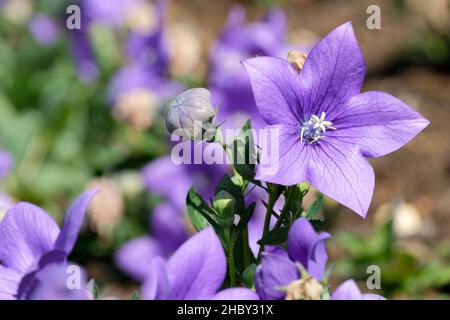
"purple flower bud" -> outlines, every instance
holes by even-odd
[[[203,132],[210,128],[216,114],[215,110],[210,100],[211,94],[209,91],[203,88],[195,88],[186,91],[177,96],[170,105],[166,117],[166,126],[169,132],[173,133],[186,139],[197,139],[202,136]]]

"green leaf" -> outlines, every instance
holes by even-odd
[[[306,215],[309,221],[310,220],[314,219],[321,207],[323,203],[323,195],[319,193],[317,196],[315,201],[314,202],[307,211],[306,214]]]
[[[248,180],[253,180],[255,173],[255,166],[257,158],[256,155],[256,151],[252,132],[251,127],[251,122],[249,119],[244,125],[238,134],[233,142],[232,146],[233,154],[233,162],[235,170],[244,178]]]
[[[211,224],[214,228],[218,228],[218,225],[215,212],[211,209],[203,199],[195,190],[192,186],[188,193],[187,198],[187,202],[188,214],[193,225],[197,231],[203,230]]]
[[[259,246],[260,245],[274,245],[281,244],[287,241],[287,237],[288,235],[289,229],[285,227],[281,227],[281,228],[276,229],[269,232],[265,237],[258,241]]]
[[[135,290],[132,294],[131,298],[129,299],[132,300],[141,300],[141,297],[139,293]]]
[[[244,197],[242,193],[242,189],[234,183],[232,179],[230,178],[228,174],[225,174],[221,179],[216,187],[215,191],[215,195],[222,191],[225,191],[232,195],[236,201],[236,209],[237,213],[242,213],[245,209],[245,201]]]
[[[254,277],[256,270],[256,264],[252,263],[245,269],[242,275],[242,279],[244,282],[247,288],[253,288],[254,286]]]
[[[247,227],[248,223],[253,215],[254,210],[256,206],[256,202],[252,202],[246,210],[245,210],[243,215],[242,215],[240,220],[236,228],[236,231],[234,235],[233,244],[236,240],[236,239],[241,233]]]

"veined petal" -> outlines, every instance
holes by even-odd
[[[299,124],[302,117],[301,100],[299,95],[300,89],[299,81],[300,81],[299,75],[287,61],[279,58],[269,57],[258,57],[245,60],[243,64],[249,76],[258,109],[263,119],[269,124],[286,124],[295,126]]]
[[[168,269],[166,264],[161,257],[157,257],[152,260],[151,265],[149,269],[148,275],[141,289],[141,292],[144,299],[151,300],[167,300],[172,299],[171,292],[172,294],[172,287],[171,283],[172,277]]]
[[[334,112],[338,111],[342,104],[355,95],[359,94],[365,77],[365,62],[354,34],[351,22],[342,25],[335,29],[313,47],[306,60],[303,68],[300,73],[303,111],[307,119],[314,114],[318,115],[324,112],[328,115],[332,115]]]
[[[18,289],[22,276],[22,275],[13,269],[9,269],[1,265],[0,266],[0,300],[13,300],[17,299],[16,297]]]
[[[373,91],[363,93],[353,97],[346,105],[344,110],[333,120],[333,125],[338,129],[328,134],[335,136],[349,143],[357,145],[365,157],[377,157],[385,155],[398,149],[410,141],[430,123],[417,112],[400,100],[386,93]]]
[[[75,200],[69,210],[65,218],[62,229],[55,243],[55,248],[63,250],[68,254],[72,251],[85,216],[90,201],[93,196],[100,190],[95,189],[94,190],[90,190],[84,193]]]
[[[327,257],[326,249],[324,244],[325,240],[331,238],[331,235],[325,232],[318,234],[314,229],[307,219],[302,217],[297,220],[292,226],[289,232],[288,239],[288,249],[290,257],[294,260],[298,261],[306,268],[310,275],[321,281],[325,273]]]
[[[31,266],[37,265],[39,258],[48,251],[52,249],[55,241],[59,233],[59,229],[55,222],[47,213],[37,206],[27,203],[20,203],[10,209],[0,224],[0,260],[3,265],[20,273],[25,274]]]
[[[225,255],[220,240],[214,232],[212,228],[207,228],[191,238],[180,247],[168,261],[168,266],[174,277],[172,284],[172,298],[178,300],[186,300],[209,299],[214,295],[223,283],[226,273],[227,267]]]
[[[261,156],[255,179],[285,185],[292,185],[306,181],[307,166],[309,157],[309,150],[308,146],[300,141],[300,128],[278,125],[268,126],[264,129],[267,134],[259,136],[259,142],[261,149]]]
[[[255,276],[255,284],[256,290],[261,299],[266,300],[283,300],[286,294],[280,287],[286,286],[299,278],[299,273],[296,265],[288,257],[278,254],[269,253],[265,252],[263,256],[261,264],[257,268]]]
[[[245,288],[229,288],[218,292],[215,296],[214,294],[213,300],[259,300],[259,296],[253,291],[249,289]]]
[[[344,143],[337,139],[326,137],[329,139],[322,139],[320,144],[317,143],[311,146],[311,152],[308,171],[308,179],[314,187],[324,194],[332,198],[343,205],[351,209],[364,218],[365,218],[373,195],[375,179],[373,168],[355,147]]]

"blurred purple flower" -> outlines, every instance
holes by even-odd
[[[81,0],[80,5],[82,12],[85,12],[85,18],[92,22],[95,22],[107,25],[113,27],[119,26],[125,22],[126,16],[127,11],[133,6],[137,4],[141,0],[107,0],[109,1],[101,0]]]
[[[192,185],[206,201],[213,197],[213,193],[216,186],[224,174],[228,171],[228,167],[224,165],[188,164],[175,164],[172,160],[170,156],[164,156],[146,165],[142,171],[143,180],[147,190],[164,197],[174,204],[182,213],[186,207],[186,197],[189,189]],[[196,142],[185,141],[180,143],[186,143],[193,146]]]
[[[149,68],[145,66],[137,64],[133,64],[124,67],[115,74],[109,86],[109,99],[113,105],[113,113],[118,119],[126,122],[133,127],[139,130],[143,130],[147,129],[153,124],[155,116],[166,100],[180,92],[184,88],[179,83],[165,79],[156,74]]]
[[[383,296],[375,294],[365,294],[361,293],[354,280],[350,279],[341,284],[333,293],[331,299],[334,300],[387,300]]]
[[[374,173],[372,167],[364,157],[378,157],[396,150],[408,142],[424,128],[428,125],[428,121],[401,101],[386,93],[380,92],[372,92],[360,93],[365,74],[365,63],[350,23],[346,23],[333,31],[314,47],[308,57],[300,74],[285,60],[269,57],[252,58],[245,61],[244,65],[249,75],[258,108],[261,115],[269,125],[267,129],[278,130],[279,134],[275,142],[279,147],[278,154],[269,154],[270,146],[261,155],[261,163],[266,164],[258,166],[256,179],[284,185],[293,185],[307,180],[321,192],[365,217],[372,198],[374,187]]]
[[[219,123],[225,120],[224,127],[234,128],[241,127],[248,118],[252,119],[252,126],[257,129],[262,127],[266,124],[258,113],[248,77],[240,61],[255,56],[274,56],[285,58],[288,51],[286,41],[286,21],[284,13],[280,10],[271,10],[264,20],[245,25],[245,12],[243,8],[236,6],[231,10],[224,30],[212,49],[210,59],[211,64],[209,78],[210,89],[214,97],[220,104],[218,119]]]
[[[296,263],[300,263],[308,272],[308,273],[318,281],[323,279],[325,272],[327,257],[325,244],[325,240],[331,237],[327,232],[317,234],[312,226],[306,218],[299,218],[292,226],[289,232],[287,244],[288,250],[287,252],[279,248],[275,248],[270,252],[264,251],[261,264],[257,268],[255,276],[255,287],[261,299],[268,300],[275,300],[284,299],[286,292],[279,290],[279,287],[287,286],[300,278],[300,273]]]
[[[188,232],[184,213],[173,207],[173,205],[167,202],[163,202],[156,206],[151,216],[150,228],[152,236],[146,235],[130,241],[121,246],[117,251],[115,255],[115,261],[117,266],[124,272],[129,275],[135,280],[141,282],[146,278],[149,273],[151,262],[157,256],[169,257],[184,241],[188,239]]]
[[[42,45],[47,46],[51,45],[57,41],[59,37],[59,28],[56,22],[50,17],[44,14],[36,13],[32,18],[29,23],[29,29],[35,41]]]
[[[48,273],[44,269],[54,264],[64,264],[72,250],[74,246],[90,200],[97,190],[93,190],[84,193],[74,201],[67,214],[61,230],[47,213],[37,206],[23,202],[18,204],[10,209],[0,224],[0,299],[29,299],[39,284],[41,275],[47,279]]]
[[[129,58],[132,64],[139,64],[151,70],[153,74],[163,77],[167,76],[169,60],[169,48],[164,30],[165,16],[167,9],[167,1],[160,0],[155,3],[156,9],[156,14],[157,22],[154,30],[150,33],[146,33],[135,31],[130,32],[125,46]]]
[[[211,228],[208,228],[195,235],[182,245],[172,256],[166,264],[162,258],[156,258],[152,261],[150,272],[141,289],[142,298],[152,300],[190,300],[221,299],[225,300],[232,299],[243,299],[258,300],[258,296],[253,291],[243,288],[233,288],[218,292],[225,278],[227,270],[226,258],[220,240]]]
[[[99,75],[99,71],[94,53],[89,37],[88,31],[88,27],[83,25],[80,30],[75,29],[70,31],[72,54],[75,62],[76,70],[80,80],[85,83],[90,83],[97,80]]]

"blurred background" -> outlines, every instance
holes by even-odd
[[[381,293],[390,298],[448,298],[450,293],[450,92],[450,1],[444,0],[362,0],[277,0],[219,1],[197,0],[186,1],[108,0],[63,1],[41,0],[0,0],[0,218],[16,201],[28,201],[43,207],[59,221],[73,198],[89,187],[100,186],[103,191],[92,203],[87,222],[71,258],[85,267],[91,277],[95,278],[104,296],[129,297],[140,281],[138,269],[124,262],[139,258],[143,253],[169,255],[192,231],[185,217],[183,204],[187,190],[193,183],[207,198],[220,177],[227,169],[219,166],[174,168],[168,161],[170,146],[163,116],[167,101],[185,88],[202,86],[210,89],[214,99],[222,101],[219,117],[236,126],[249,117],[255,126],[261,125],[247,80],[240,63],[245,58],[257,55],[286,56],[290,48],[307,52],[317,40],[342,23],[351,20],[367,64],[367,77],[364,90],[384,90],[405,101],[430,121],[430,126],[410,143],[393,154],[372,161],[376,174],[375,195],[366,221],[327,198],[322,212],[334,237],[329,243],[330,260],[334,262],[333,286],[350,277],[365,283],[367,266],[375,264],[381,267]],[[366,25],[368,5],[378,5],[381,10],[381,29],[369,30]],[[81,15],[78,20],[73,4],[79,5]],[[135,246],[126,250],[132,239]],[[169,236],[173,243],[165,243]]]

